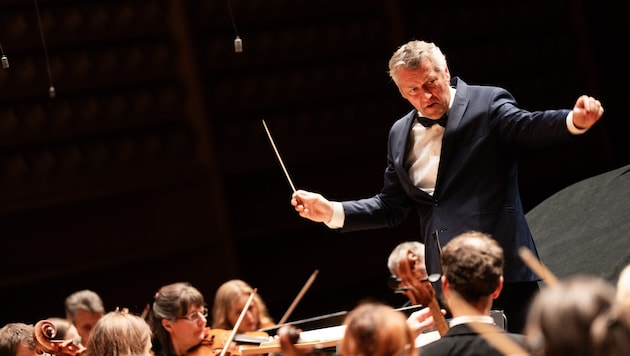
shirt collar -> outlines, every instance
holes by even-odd
[[[467,315],[465,316],[461,316],[452,318],[449,323],[450,327],[461,324],[465,324],[474,322],[491,324],[495,324],[494,320],[491,316],[483,315]]]

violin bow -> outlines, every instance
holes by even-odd
[[[244,316],[247,312],[252,301],[254,297],[257,292],[257,288],[254,288],[248,299],[235,324],[230,335],[226,341],[224,347],[221,352],[219,356],[225,356],[228,349],[235,336]]]
[[[540,260],[536,258],[532,252],[526,247],[521,247],[518,251],[521,258],[535,273],[550,285],[558,285],[558,280],[554,274],[544,266]]]
[[[302,298],[306,292],[310,287],[314,281],[319,272],[320,271],[316,269],[312,274],[294,300],[283,316],[280,320],[278,324],[281,325],[285,323],[290,315],[293,311],[298,303]]]
[[[147,303],[141,315],[141,318],[146,321],[148,320],[148,317],[151,310],[151,305],[148,303]]]
[[[279,162],[288,181],[293,192],[295,193],[296,190],[294,185],[290,177],[281,157],[272,137],[270,132],[264,119],[263,118],[262,122],[270,142]]]

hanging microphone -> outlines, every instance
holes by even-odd
[[[8,59],[4,52],[2,45],[0,43],[0,52],[1,56],[0,58],[1,64],[3,69],[7,69],[10,67]]]
[[[231,5],[231,1],[227,0],[228,2],[228,6],[230,18],[235,32],[236,33],[236,37],[234,41],[234,47],[235,53],[239,53],[243,52],[243,47],[242,40],[238,34],[238,31],[233,17]]]
[[[237,35],[234,41],[234,45],[235,51],[236,53],[240,53],[243,51],[242,42],[241,38]]]

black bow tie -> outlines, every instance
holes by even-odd
[[[416,117],[417,121],[425,127],[430,127],[435,124],[438,124],[445,128],[448,118],[446,114],[441,117],[441,118],[437,119],[437,120],[419,116]]]

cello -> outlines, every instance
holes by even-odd
[[[448,331],[449,327],[437,301],[435,295],[435,291],[431,283],[431,277],[422,278],[415,267],[419,261],[418,256],[409,249],[401,251],[398,259],[397,274],[400,280],[398,288],[405,296],[407,296],[413,305],[423,305],[428,306],[430,310],[440,336],[442,336]]]

